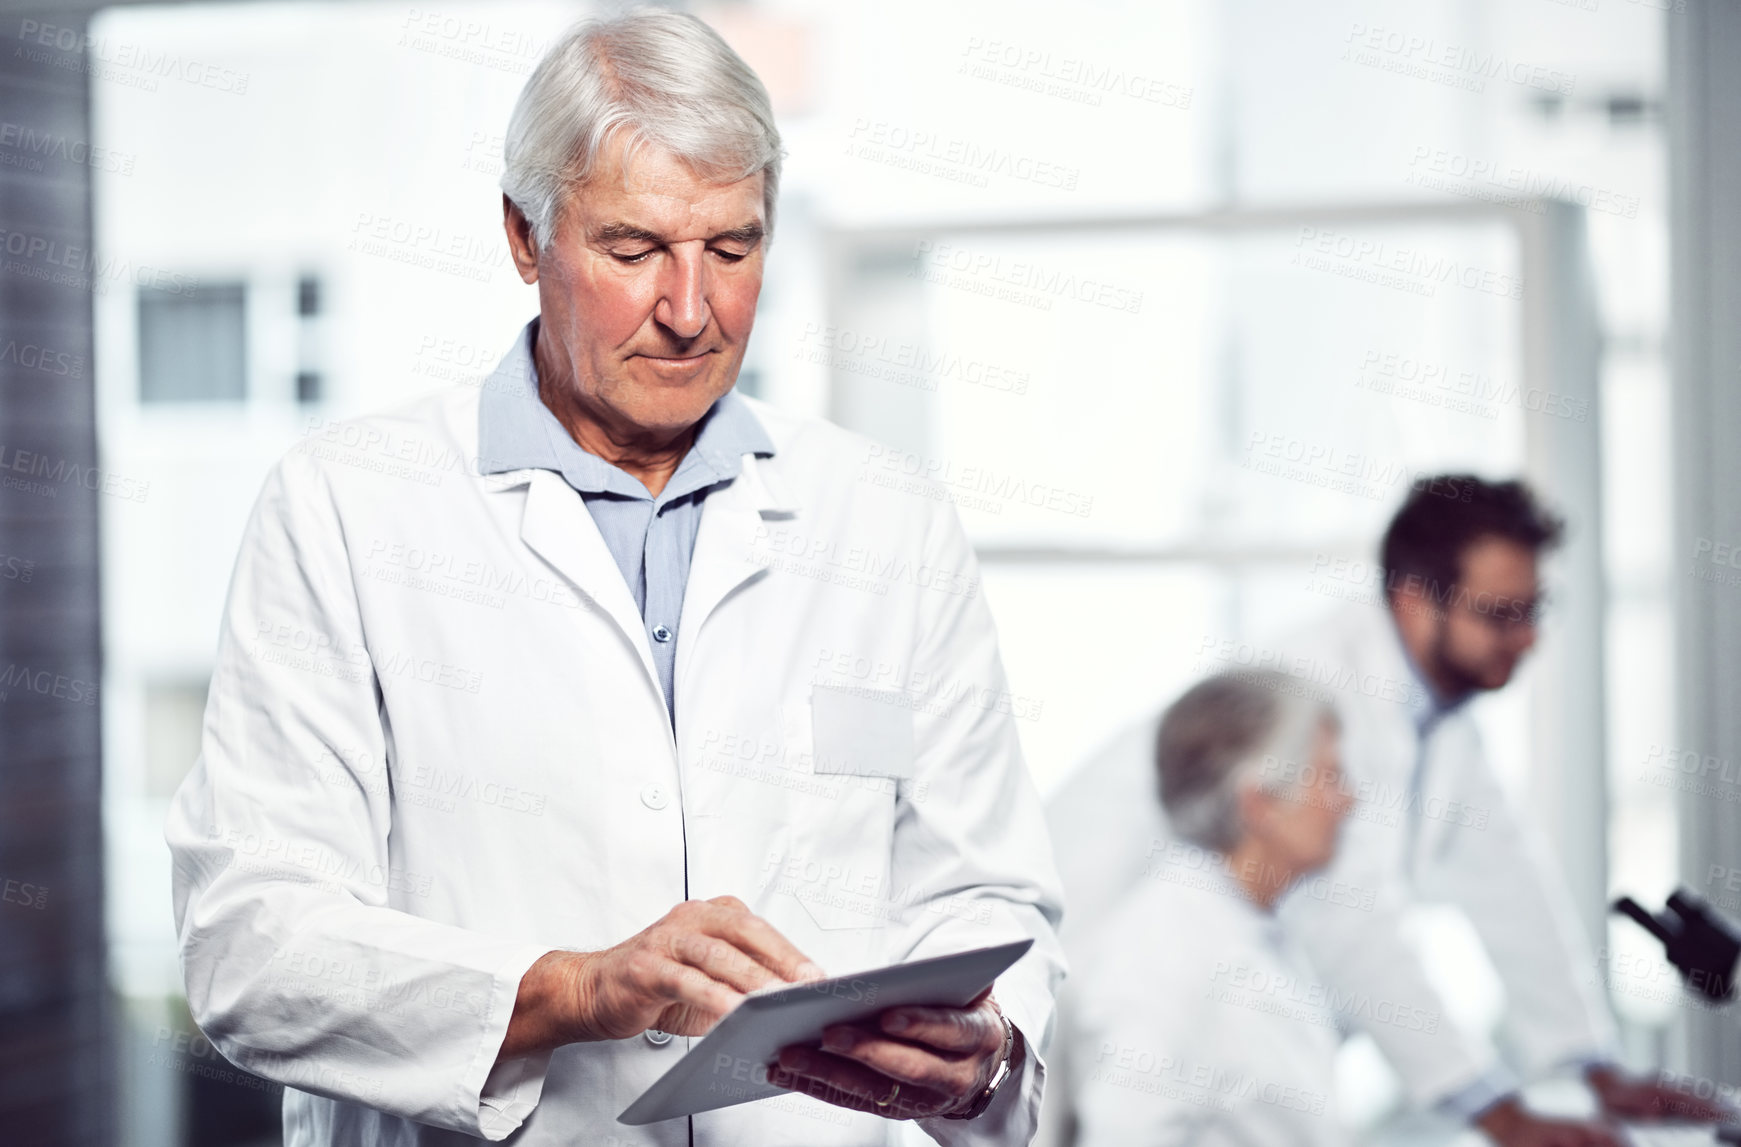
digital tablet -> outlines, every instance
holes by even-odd
[[[794,1044],[819,1043],[825,1026],[867,1020],[886,1009],[906,1005],[964,1006],[1032,947],[1032,938],[1014,942],[870,970],[836,978],[759,990],[749,995],[617,1118],[622,1124],[639,1125],[791,1093],[767,1081],[767,1068],[782,1047]]]

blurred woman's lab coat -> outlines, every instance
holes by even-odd
[[[1157,857],[1094,934],[1071,986],[1072,1013],[1064,1032],[1071,1069],[1066,1078],[1078,1123],[1076,1147],[1342,1147],[1348,1139],[1335,1114],[1332,1065],[1338,1040],[1327,989],[1307,971],[1272,914],[1250,901],[1222,870],[1220,855],[1181,849],[1181,855]]]

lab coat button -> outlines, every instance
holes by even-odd
[[[648,1029],[643,1033],[647,1041],[656,1046],[663,1046],[669,1043],[673,1037],[670,1033],[656,1029]]]
[[[651,634],[658,643],[666,643],[670,641],[673,635],[671,630],[666,626],[662,624],[654,627]]]
[[[667,806],[669,799],[668,793],[661,784],[651,783],[643,788],[640,793],[640,799],[645,806],[654,810],[661,810]]]

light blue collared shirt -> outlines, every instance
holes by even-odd
[[[486,474],[529,468],[556,471],[581,495],[640,611],[671,721],[675,725],[674,666],[680,616],[704,501],[708,494],[729,484],[741,473],[743,455],[773,456],[773,443],[746,403],[733,390],[720,398],[698,423],[693,443],[661,493],[655,498],[637,478],[580,447],[540,398],[533,351],[540,319],[529,321],[506,361],[481,392],[479,414],[479,471]]]

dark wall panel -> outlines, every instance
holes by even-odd
[[[90,699],[100,676],[96,497],[81,477],[97,464],[91,360],[92,310],[88,287],[91,215],[90,169],[59,157],[9,145],[0,168],[0,1129],[0,1138],[16,1143],[98,1145],[114,1139],[104,946],[99,734],[100,699]],[[89,140],[88,80],[77,53],[48,52],[49,62],[25,52],[33,27],[83,28],[83,14],[57,7],[0,14],[0,116],[8,131]],[[79,373],[60,373],[42,366],[42,353],[80,357]]]

